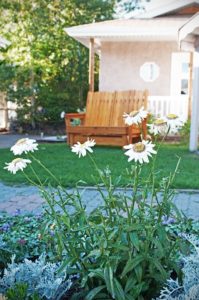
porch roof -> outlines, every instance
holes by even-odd
[[[126,18],[132,18],[130,17],[137,18],[152,18],[163,15],[168,14],[170,14],[178,12],[178,10],[192,6],[198,6],[199,4],[199,0],[177,0],[179,1],[173,0],[154,0],[147,3],[145,3],[144,9],[136,10],[130,12],[126,14],[125,13]]]
[[[179,41],[181,50],[194,51],[195,49],[199,49],[199,13],[197,13],[186,22],[179,30]]]
[[[178,41],[178,31],[181,26],[185,24],[188,19],[187,17],[161,17],[163,18],[147,19],[137,19],[113,20],[94,23],[65,28],[66,33],[87,47],[89,47],[89,42],[90,38],[95,38],[95,44],[100,48],[102,42],[111,41],[116,41],[120,42],[125,41]]]

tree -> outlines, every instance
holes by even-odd
[[[116,11],[119,16],[124,16],[125,14],[130,12],[136,9],[137,10],[144,10],[145,4],[148,2],[150,2],[150,0],[118,0],[116,4]]]
[[[59,119],[61,111],[72,111],[78,107],[83,108],[85,101],[86,93],[88,89],[87,79],[88,69],[88,50],[70,38],[64,31],[65,27],[111,19],[113,15],[115,0],[94,0],[90,1],[82,0],[5,0],[0,2],[0,34],[8,39],[11,43],[7,49],[2,49],[0,53],[0,90],[6,91],[8,100],[17,102],[18,106],[18,118],[23,122],[31,122],[33,129],[38,121],[55,121]]]

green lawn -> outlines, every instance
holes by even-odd
[[[79,180],[83,181],[85,185],[94,185],[93,173],[95,175],[95,170],[89,156],[83,158],[79,158],[75,154],[71,152],[70,148],[64,144],[39,144],[39,151],[35,152],[35,156],[42,161],[61,182],[65,186],[74,186]],[[184,145],[172,145],[166,144],[160,149],[156,163],[156,170],[159,170],[157,177],[167,176],[170,172],[174,170],[179,157],[182,158],[177,176],[174,183],[174,187],[187,189],[191,188],[195,189],[199,189],[199,156],[188,151],[188,147]],[[121,148],[107,147],[95,147],[93,155],[92,155],[100,169],[104,169],[108,165],[112,172],[114,179],[121,174],[122,178],[120,185],[124,185],[127,181],[125,176],[127,168],[132,164],[127,162],[127,158]],[[0,149],[0,180],[6,183],[12,184],[27,183],[27,179],[24,177],[23,173],[19,171],[16,175],[12,175],[8,171],[3,169],[5,162],[10,162],[14,157],[12,153],[7,149]],[[33,166],[42,181],[50,180],[49,175],[39,166],[34,161]],[[148,175],[147,174],[150,164],[144,166],[143,171],[143,177]],[[33,178],[30,167],[27,167],[26,172]],[[53,185],[53,180],[50,181]]]

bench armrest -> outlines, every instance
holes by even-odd
[[[70,126],[69,127],[71,126],[71,121],[74,119],[80,119],[81,123],[82,126],[84,123],[85,118],[86,114],[84,113],[67,113],[69,114],[65,114],[65,118],[66,126]]]

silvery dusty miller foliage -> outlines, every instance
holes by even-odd
[[[26,283],[28,286],[28,295],[33,295],[36,291],[43,299],[58,300],[60,295],[69,290],[72,284],[71,277],[67,280],[65,280],[65,273],[57,274],[58,268],[61,266],[58,264],[46,262],[44,254],[39,259],[34,262],[27,259],[25,259],[23,263],[18,264],[14,262],[14,257],[12,257],[12,261],[4,271],[4,276],[0,280],[0,293],[4,293],[10,288],[14,286],[18,283]]]
[[[163,288],[163,289],[160,294],[160,297],[155,300],[198,300],[199,298],[199,246],[199,241],[195,236],[191,235],[185,235],[185,238],[194,246],[195,250],[195,252],[188,256],[187,257],[183,257],[183,261],[184,265],[182,270],[184,275],[183,278],[183,283],[181,286],[177,280],[175,281],[171,279],[167,281],[167,286]]]

